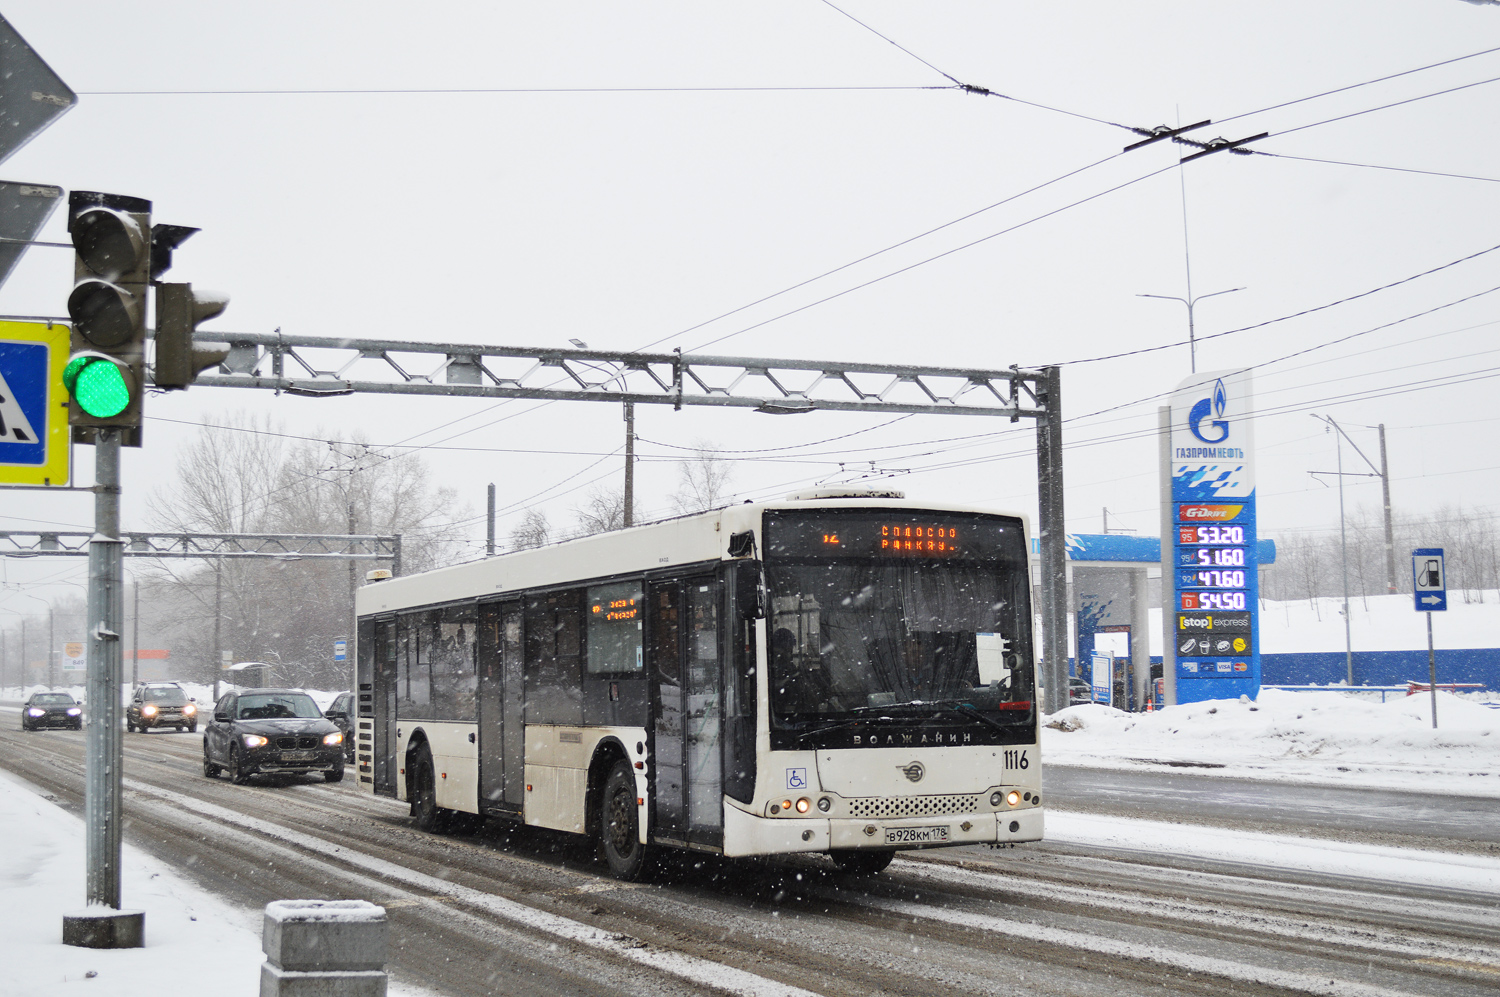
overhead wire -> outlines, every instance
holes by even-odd
[[[1135,132],[1140,130],[1130,126],[1100,118],[1022,99],[963,82],[883,33],[834,4],[829,0],[821,0],[828,6],[950,81],[959,89],[984,96],[993,96],[1064,115]]]

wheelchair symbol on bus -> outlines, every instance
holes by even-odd
[[[786,787],[790,790],[806,789],[808,785],[806,768],[788,768],[786,771]]]

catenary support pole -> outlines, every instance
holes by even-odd
[[[1040,393],[1044,412],[1038,419],[1038,477],[1041,610],[1043,631],[1043,658],[1040,676],[1049,696],[1044,708],[1053,713],[1068,706],[1067,632],[1068,617],[1066,548],[1060,393],[1060,368],[1045,368]]]
[[[119,502],[120,432],[115,429],[99,429],[96,444],[96,532],[90,544],[87,632],[87,694],[85,814],[86,834],[86,902],[119,910],[121,903],[120,868],[121,770],[122,753],[120,684],[122,668],[120,631],[122,627],[122,542],[119,538]]]
[[[634,445],[635,441],[634,424],[634,403],[627,400],[624,404],[624,418],[626,431],[625,448],[625,467],[623,509],[623,527],[633,527],[634,465]]]

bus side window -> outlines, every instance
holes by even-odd
[[[657,602],[652,622],[653,662],[659,679],[674,686],[680,685],[680,648],[681,630],[678,600],[680,588],[675,584],[663,584],[653,592]]]
[[[397,714],[399,719],[432,719],[430,653],[427,620],[428,612],[402,614],[398,621],[397,679],[398,691]]]
[[[525,610],[525,722],[530,723],[578,725],[582,723],[582,615],[583,589],[573,590],[528,598]]]

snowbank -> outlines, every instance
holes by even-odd
[[[1438,729],[1431,728],[1431,696],[1400,697],[1383,704],[1336,692],[1297,693],[1266,689],[1257,700],[1217,700],[1171,707],[1152,713],[1127,713],[1100,705],[1073,706],[1048,717],[1042,740],[1045,764],[1145,769],[1190,763],[1211,774],[1271,780],[1377,786],[1500,798],[1500,710],[1441,692],[1438,696]]]

